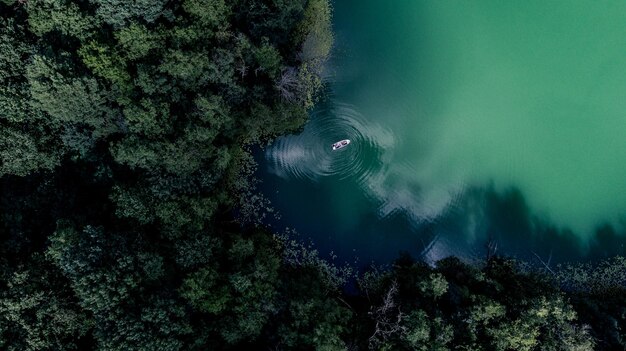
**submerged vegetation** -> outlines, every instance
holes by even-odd
[[[580,350],[625,348],[624,259],[604,263],[601,271],[585,266],[527,272],[509,260],[491,257],[481,269],[449,257],[432,267],[403,256],[387,271],[372,270],[358,277],[355,291],[345,293],[342,288],[354,275],[348,268],[336,268],[288,237],[270,232],[255,220],[265,202],[252,194],[248,175],[255,166],[245,147],[301,128],[322,84],[324,64],[332,46],[331,9],[328,0],[184,0],[180,1],[60,0],[1,0],[0,13],[0,348],[7,350],[367,350]]]

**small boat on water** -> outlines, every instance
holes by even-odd
[[[332,149],[333,151],[336,150],[343,148],[350,144],[350,140],[349,139],[345,139],[340,141],[339,141],[335,143],[332,145]]]

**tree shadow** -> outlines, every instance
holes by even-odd
[[[559,226],[546,217],[540,215],[529,206],[522,191],[514,187],[499,191],[492,186],[469,188],[457,203],[438,220],[434,229],[430,226],[429,231],[435,230],[440,233],[440,240],[446,241],[447,245],[460,246],[452,252],[462,252],[458,256],[467,259],[484,259],[494,254],[514,257],[530,261],[540,260],[550,264],[561,262],[593,260],[625,254],[624,244],[626,237],[626,233],[618,231],[613,224],[607,223],[600,226],[591,234],[575,232],[569,228]]]

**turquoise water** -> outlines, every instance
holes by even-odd
[[[264,190],[283,217],[281,224],[292,227],[315,241],[321,249],[364,260],[386,260],[402,249],[432,260],[451,254],[472,258],[483,254],[485,242],[497,243],[501,253],[526,256],[533,252],[565,259],[622,253],[626,213],[626,1],[481,1],[343,0],[335,3],[336,48],[329,64],[329,90],[301,134],[282,137],[265,150],[262,162]],[[348,148],[332,152],[331,143],[348,137],[353,142]]]

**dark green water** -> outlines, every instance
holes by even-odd
[[[486,241],[497,242],[499,252],[520,256],[551,255],[560,260],[602,256],[623,252],[623,236],[626,220],[626,1],[492,1],[344,0],[335,2],[336,49],[329,65],[329,92],[301,134],[280,138],[264,152],[262,164],[263,189],[283,217],[279,225],[292,227],[312,239],[324,253],[332,250],[344,259],[360,256],[361,261],[387,261],[402,249],[430,260],[453,254],[469,258],[483,256]],[[344,137],[353,140],[349,148],[332,152],[331,143]]]

